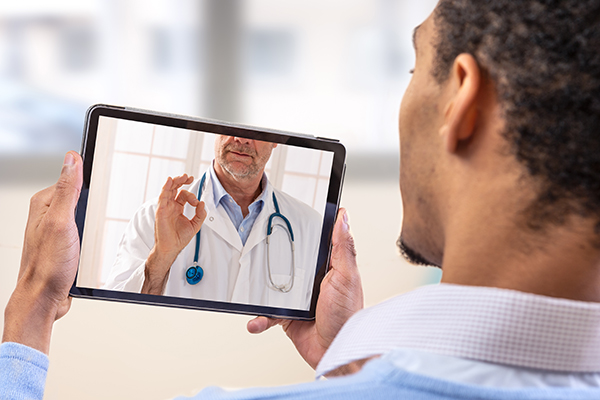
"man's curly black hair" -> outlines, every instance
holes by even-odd
[[[541,229],[549,224],[564,224],[566,216],[575,214],[596,219],[596,233],[600,235],[600,0],[441,0],[434,14],[437,31],[436,44],[437,58],[432,72],[439,84],[445,81],[457,55],[467,53],[473,55],[486,75],[493,80],[506,122],[504,135],[509,142],[513,153],[539,185],[537,201],[526,209],[527,225],[534,229]]]

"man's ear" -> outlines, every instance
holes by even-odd
[[[454,62],[449,78],[449,86],[454,93],[451,94],[450,100],[446,107],[444,115],[444,124],[440,129],[440,133],[445,141],[447,152],[455,152],[460,141],[470,138],[474,131],[478,116],[477,105],[477,99],[481,83],[481,72],[476,60],[471,54],[464,53],[457,56]]]

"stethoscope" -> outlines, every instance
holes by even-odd
[[[295,275],[295,251],[293,230],[290,222],[280,211],[277,199],[273,191],[272,196],[275,212],[270,215],[268,220],[266,236],[267,260],[267,268],[270,288],[283,293],[287,293],[293,288]],[[273,282],[270,264],[270,237],[273,229],[273,219],[278,218],[284,221],[286,226],[291,248],[292,258],[290,277],[289,281],[283,285],[278,285]],[[204,269],[198,264],[199,254],[199,248],[201,233],[201,228],[196,235],[194,259],[192,266],[187,269],[185,274],[187,282],[191,285],[196,285],[201,281],[204,275]],[[198,191],[198,199],[200,199],[203,192],[203,189],[206,178],[206,172],[201,179]]]

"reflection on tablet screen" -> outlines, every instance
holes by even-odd
[[[101,116],[99,122],[90,185],[77,286],[122,291],[303,310],[308,310],[310,306],[333,159],[331,152]],[[195,200],[198,196],[204,204],[205,217]],[[194,177],[186,181],[184,174]]]

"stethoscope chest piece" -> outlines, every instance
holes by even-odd
[[[198,262],[194,262],[193,265],[186,270],[186,279],[189,284],[192,285],[198,284],[202,279],[204,274],[203,268],[196,263]]]

